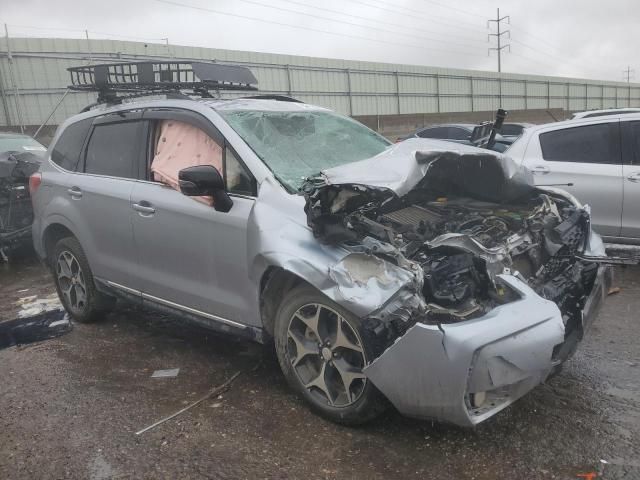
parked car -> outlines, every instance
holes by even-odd
[[[400,141],[410,138],[423,138],[443,140],[459,143],[467,145],[472,145],[471,138],[474,128],[478,126],[474,124],[457,123],[459,124],[447,124],[435,125],[424,127],[409,135],[400,139]],[[491,150],[502,152],[506,150],[511,141],[500,134],[496,134],[495,143]]]
[[[636,108],[616,108],[614,109],[590,110],[573,113],[571,117],[572,120],[588,118],[599,117],[631,113],[640,113],[640,109]]]
[[[18,247],[31,243],[31,232],[30,228],[33,218],[33,212],[27,186],[30,175],[38,169],[46,148],[29,136],[12,133],[0,133],[0,260],[8,260],[10,254]]]
[[[533,126],[533,124],[527,123],[504,123],[500,130],[500,134],[502,138],[511,143],[514,141],[523,133],[524,129]]]
[[[558,184],[591,207],[593,228],[608,242],[640,245],[640,210],[638,206],[640,199],[640,113],[611,115],[539,125],[528,128],[507,152],[516,162],[532,170],[537,185]]]
[[[356,121],[322,108],[298,102],[253,97],[234,99],[139,99],[116,105],[103,104],[62,123],[40,170],[31,177],[30,185],[36,216],[32,235],[37,253],[51,267],[60,300],[76,322],[98,321],[119,298],[164,311],[217,330],[263,342],[273,342],[280,365],[290,385],[319,413],[336,422],[360,424],[378,415],[390,401],[403,414],[470,426],[486,420],[534,388],[570,357],[596,313],[610,281],[602,242],[589,228],[589,214],[572,196],[556,188],[535,189],[528,170],[516,167],[509,158],[486,150],[427,139],[413,139],[394,145]]]

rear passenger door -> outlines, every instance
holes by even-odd
[[[233,150],[209,120],[196,113],[161,109],[144,113],[151,126],[162,120],[174,120],[196,126],[223,148],[223,174],[228,186],[227,190],[232,198],[233,206],[229,212],[219,212],[214,208],[153,179],[148,172],[156,142],[164,141],[156,135],[149,135],[146,179],[137,183],[132,194],[133,222],[138,261],[138,268],[131,286],[143,293],[143,298],[191,313],[198,314],[214,321],[233,325],[242,324],[253,306],[248,304],[248,299],[252,297],[248,291],[247,238],[247,222],[255,200],[255,182]],[[230,177],[241,180],[229,185]]]
[[[140,112],[120,112],[99,117],[94,120],[77,168],[76,172],[67,176],[64,195],[69,198],[69,209],[76,210],[78,222],[76,234],[87,255],[94,275],[99,278],[120,284],[126,285],[136,268],[136,258],[133,242],[130,201],[130,195],[137,178],[137,168],[140,151],[138,139],[144,128]]]
[[[605,236],[614,237],[620,235],[623,195],[622,168],[619,121],[604,122],[559,129],[555,127],[540,131],[528,145],[524,161],[525,166],[532,170],[536,185],[557,185],[573,194],[582,204],[589,204],[592,210],[592,225],[597,232]],[[571,182],[571,186],[563,185]]]

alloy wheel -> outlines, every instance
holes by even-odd
[[[75,256],[70,251],[62,251],[58,257],[56,265],[56,273],[60,290],[65,299],[68,306],[75,311],[82,311],[85,307],[87,303],[87,289],[83,272],[81,267]]]
[[[366,383],[366,378],[362,371],[367,362],[362,343],[357,333],[341,315],[331,308],[317,303],[301,306],[290,319],[287,334],[287,352],[293,369],[304,387],[319,401],[333,407],[346,407],[356,402],[363,393]]]

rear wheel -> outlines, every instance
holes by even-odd
[[[83,323],[89,323],[101,319],[104,315],[114,304],[114,299],[98,292],[95,287],[93,276],[84,252],[77,239],[67,236],[56,243],[52,260],[52,267],[57,291],[60,299],[65,308],[74,320]]]
[[[362,329],[359,319],[310,286],[303,286],[290,291],[283,300],[276,318],[275,344],[279,363],[290,385],[306,399],[316,412],[333,421],[346,424],[360,424],[372,419],[384,410],[387,401],[361,371],[372,360],[372,352]]]

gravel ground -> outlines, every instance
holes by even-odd
[[[403,418],[393,410],[363,428],[346,428],[329,423],[314,415],[288,389],[271,352],[265,348],[176,323],[171,318],[123,306],[98,325],[75,325],[68,334],[49,340],[0,350],[0,478],[298,478],[547,479],[577,479],[583,473],[596,472],[598,478],[640,480],[640,326],[637,321],[640,308],[640,268],[618,269],[616,283],[622,291],[610,298],[580,349],[559,375],[474,430]],[[16,317],[15,300],[26,295],[45,295],[54,291],[48,273],[32,259],[0,267],[0,321]],[[226,392],[137,437],[135,432],[186,406],[240,370],[244,372]],[[154,369],[181,368],[177,378],[150,379]]]

